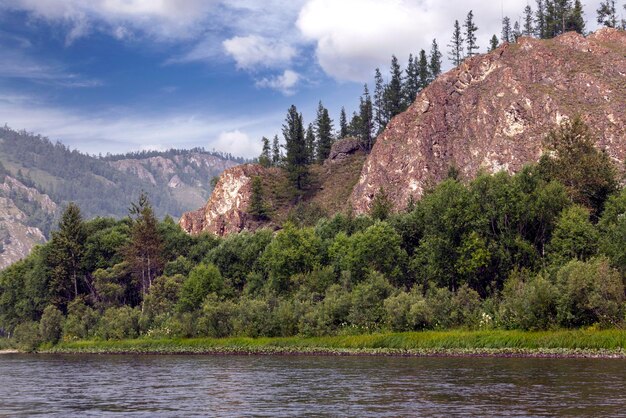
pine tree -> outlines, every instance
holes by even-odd
[[[374,141],[373,134],[374,128],[372,103],[367,84],[365,84],[363,95],[360,99],[359,116],[359,123],[360,133],[359,138],[363,148],[368,152],[372,149]]]
[[[52,232],[52,238],[49,251],[46,258],[46,262],[51,272],[50,288],[55,303],[59,306],[64,307],[81,293],[79,279],[82,273],[81,266],[84,253],[84,246],[87,236],[80,208],[73,201],[65,209],[59,223],[59,230]]]
[[[524,11],[524,20],[523,35],[527,37],[531,37],[534,33],[533,18],[533,11],[529,3],[525,8]]]
[[[286,156],[285,157],[285,165],[290,183],[295,188],[296,194],[300,194],[306,185],[308,176],[307,161],[307,150],[304,131],[302,115],[297,110],[296,106],[292,105],[289,109],[283,127],[283,134],[285,141]]]
[[[408,106],[413,103],[420,89],[419,86],[419,80],[418,69],[415,61],[412,54],[410,54],[406,70],[405,71],[406,75],[404,85],[404,99],[407,105]]]
[[[272,159],[270,153],[270,142],[268,138],[264,137],[262,139],[262,145],[263,143],[261,155],[259,157],[259,164],[264,167],[270,167],[272,164]]]
[[[388,123],[389,117],[388,118],[385,102],[385,93],[386,89],[381,72],[377,67],[375,73],[375,85],[373,105],[374,111],[374,119],[376,136],[380,135]]]
[[[429,68],[428,59],[425,51],[422,49],[419,55],[418,67],[419,87],[420,91],[427,87],[431,79]]]
[[[328,110],[324,106],[320,100],[318,107],[317,115],[315,123],[315,132],[317,136],[317,159],[319,163],[323,163],[328,157],[330,153],[333,141],[332,133],[333,129],[332,122],[330,118]]]
[[[361,130],[361,123],[359,114],[355,112],[353,112],[350,122],[348,125],[348,129],[349,135],[355,138],[360,138]]]
[[[584,13],[582,5],[580,0],[575,0],[574,5],[570,12],[568,16],[568,21],[566,30],[575,31],[580,34],[585,34],[585,26]]]
[[[547,36],[546,24],[545,5],[544,0],[537,0],[537,9],[535,13],[535,35],[539,38],[544,40]]]
[[[346,112],[344,107],[341,108],[340,118],[339,125],[340,123],[340,128],[339,137],[342,139],[348,136],[348,129]]]
[[[153,282],[161,273],[163,267],[162,252],[162,239],[158,230],[158,222],[155,216],[151,205],[146,194],[143,191],[140,195],[137,203],[132,203],[129,210],[131,223],[130,240],[125,249],[125,260],[130,267],[133,279],[140,289],[143,301]]]
[[[613,28],[617,27],[617,12],[615,6],[615,0],[606,0],[601,3],[597,11],[598,15],[598,23],[607,27],[608,28]]]
[[[281,157],[281,152],[280,148],[278,135],[275,135],[273,139],[272,152],[272,165],[274,166],[278,166],[281,162],[282,158]]]
[[[498,48],[499,44],[499,42],[498,37],[494,34],[490,41],[490,43],[489,52],[490,52]]]
[[[441,73],[442,69],[442,55],[439,49],[438,43],[437,43],[436,39],[433,39],[431,47],[430,55],[429,60],[429,70],[432,81],[438,77]]]
[[[516,42],[518,41],[519,37],[521,37],[521,32],[520,25],[518,21],[517,20],[514,24],[513,33],[513,41]]]
[[[467,55],[469,57],[476,55],[479,48],[477,44],[477,40],[476,33],[478,29],[474,22],[474,17],[473,12],[471,9],[467,16],[464,24],[465,32],[465,36]]]
[[[503,43],[510,43],[512,40],[512,31],[511,27],[510,18],[507,16],[503,18],[502,23],[502,30],[501,39]]]
[[[264,195],[262,183],[262,180],[260,176],[254,176],[251,183],[251,193],[250,204],[248,212],[254,219],[260,221],[268,219],[268,212],[266,206],[264,202]]]
[[[464,59],[463,48],[463,44],[464,40],[462,36],[461,28],[457,19],[454,25],[453,37],[452,35],[451,43],[447,46],[450,47],[449,58],[455,67],[458,67]]]
[[[313,125],[314,124],[310,123],[307,128],[305,136],[305,140],[307,149],[307,164],[311,164],[315,161],[316,155],[316,139]]]
[[[384,99],[386,112],[389,118],[392,118],[405,110],[402,92],[403,81],[402,76],[402,72],[396,56],[392,56],[390,72],[391,77],[389,83],[386,87],[384,94]]]

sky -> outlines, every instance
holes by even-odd
[[[410,53],[417,54],[421,48],[428,51],[433,39],[437,39],[445,58],[454,20],[462,23],[468,11],[473,9],[482,53],[487,49],[490,36],[500,33],[502,15],[520,20],[527,0],[444,0],[31,0],[0,0],[0,122],[13,128],[37,133],[89,154],[119,153],[138,150],[200,147],[250,158],[259,155],[262,136],[279,135],[288,107],[294,103],[303,114],[306,123],[312,122],[320,99],[337,122],[342,105],[350,113],[355,110],[365,82],[371,84],[375,67],[386,73],[392,53],[405,63]],[[586,0],[585,7],[588,30],[596,30],[595,12],[601,0]],[[451,68],[446,58],[445,69]]]

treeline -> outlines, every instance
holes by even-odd
[[[193,154],[203,154],[226,160],[237,162],[239,164],[244,164],[251,161],[242,157],[233,156],[232,154],[214,150],[208,151],[203,147],[195,147],[190,149],[175,149],[173,148],[165,151],[149,150],[130,152],[123,154],[114,154],[108,153],[103,156],[99,154],[98,158],[107,161],[118,161],[128,159],[145,159],[157,157],[171,158],[177,156],[185,156]]]
[[[617,172],[608,156],[596,149],[585,125],[577,119],[549,135],[550,153],[517,174],[480,175],[470,183],[458,180],[458,170],[451,168],[449,177],[399,213],[392,213],[383,189],[378,193],[369,216],[340,215],[316,220],[313,226],[288,224],[276,233],[266,230],[220,238],[208,235],[188,236],[170,219],[158,223],[145,196],[132,206],[131,216],[123,220],[100,219],[84,222],[77,206],[69,205],[51,242],[37,249],[30,257],[0,273],[0,327],[26,345],[61,339],[154,337],[327,335],[392,330],[401,331],[460,327],[481,328],[549,329],[555,327],[622,326],[625,320],[626,234],[626,190],[619,190]]]

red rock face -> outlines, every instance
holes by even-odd
[[[363,168],[360,179],[351,196],[352,205],[358,213],[367,212],[374,196],[382,186],[398,209],[404,208],[411,195],[418,199],[427,187],[443,179],[451,166],[456,166],[464,178],[473,178],[480,169],[491,173],[503,170],[511,173],[536,160],[541,156],[545,135],[564,119],[579,115],[586,121],[597,139],[597,145],[606,150],[616,162],[623,163],[626,151],[626,32],[605,28],[586,38],[571,32],[549,41],[521,37],[518,44],[505,45],[490,53],[468,59],[459,67],[440,77],[421,93],[406,112],[394,118],[377,141]]]
[[[202,232],[209,232],[219,236],[241,232],[246,226],[248,219],[247,211],[251,195],[251,181],[254,176],[262,176],[265,169],[257,165],[241,165],[226,170],[222,174],[206,206],[196,211],[185,213],[179,221],[180,226],[190,234],[198,234]]]

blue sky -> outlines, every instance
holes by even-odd
[[[337,121],[342,104],[350,113],[356,108],[364,81],[371,84],[374,67],[386,68],[392,53],[405,61],[409,53],[429,48],[434,37],[445,52],[454,19],[463,20],[468,10],[473,9],[479,29],[479,45],[485,50],[492,35],[499,32],[502,13],[518,20],[527,0],[506,0],[494,7],[497,2],[480,0],[256,0],[0,0],[0,123],[41,134],[90,154],[125,152],[130,150],[205,147],[248,157],[259,155],[261,137],[279,133],[287,108],[293,103],[303,112],[307,123],[313,119],[318,100],[322,100]],[[595,10],[601,0],[588,0],[585,5],[589,30],[595,29]]]

